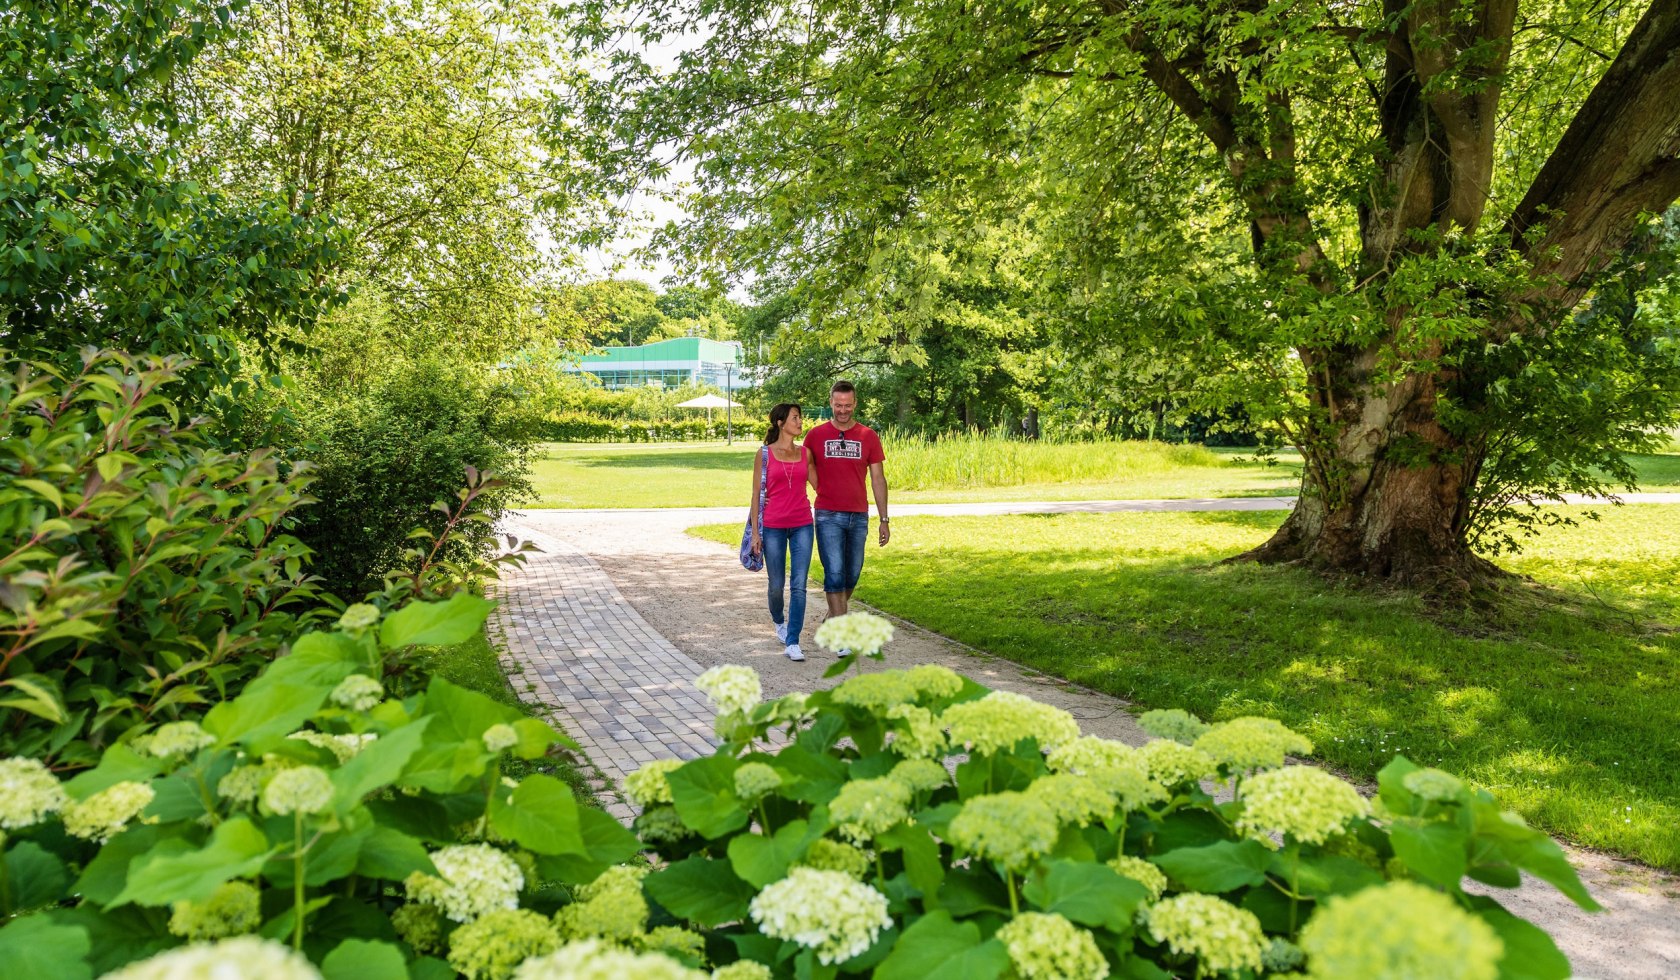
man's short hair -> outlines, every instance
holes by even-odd
[[[851,393],[855,395],[856,388],[852,382],[845,380],[839,380],[834,383],[831,389],[831,395],[842,393]]]

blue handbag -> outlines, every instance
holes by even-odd
[[[739,560],[744,568],[754,572],[763,570],[765,564],[762,552],[754,554],[751,543],[753,526],[750,516],[744,526],[739,549]],[[760,480],[759,501],[760,528],[762,528],[762,518],[767,499],[768,467],[768,446],[762,452],[764,464],[764,478]],[[762,529],[759,534],[762,540]]]

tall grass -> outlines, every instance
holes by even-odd
[[[894,489],[917,490],[944,488],[1013,486],[1042,483],[1086,483],[1163,474],[1188,467],[1224,468],[1233,464],[1202,446],[1139,441],[1057,442],[1014,439],[992,434],[969,433],[930,440],[920,436],[883,435],[883,445],[891,466],[891,479]]]

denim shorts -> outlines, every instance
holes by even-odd
[[[815,534],[818,551],[823,569],[823,591],[827,593],[851,591],[856,587],[864,561],[870,519],[867,513],[833,511],[817,509],[815,513]]]

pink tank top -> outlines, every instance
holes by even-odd
[[[802,527],[814,523],[807,492],[807,465],[803,451],[798,462],[788,463],[778,460],[772,451],[766,454],[768,465],[765,475],[767,497],[763,519],[763,526],[783,529]]]

